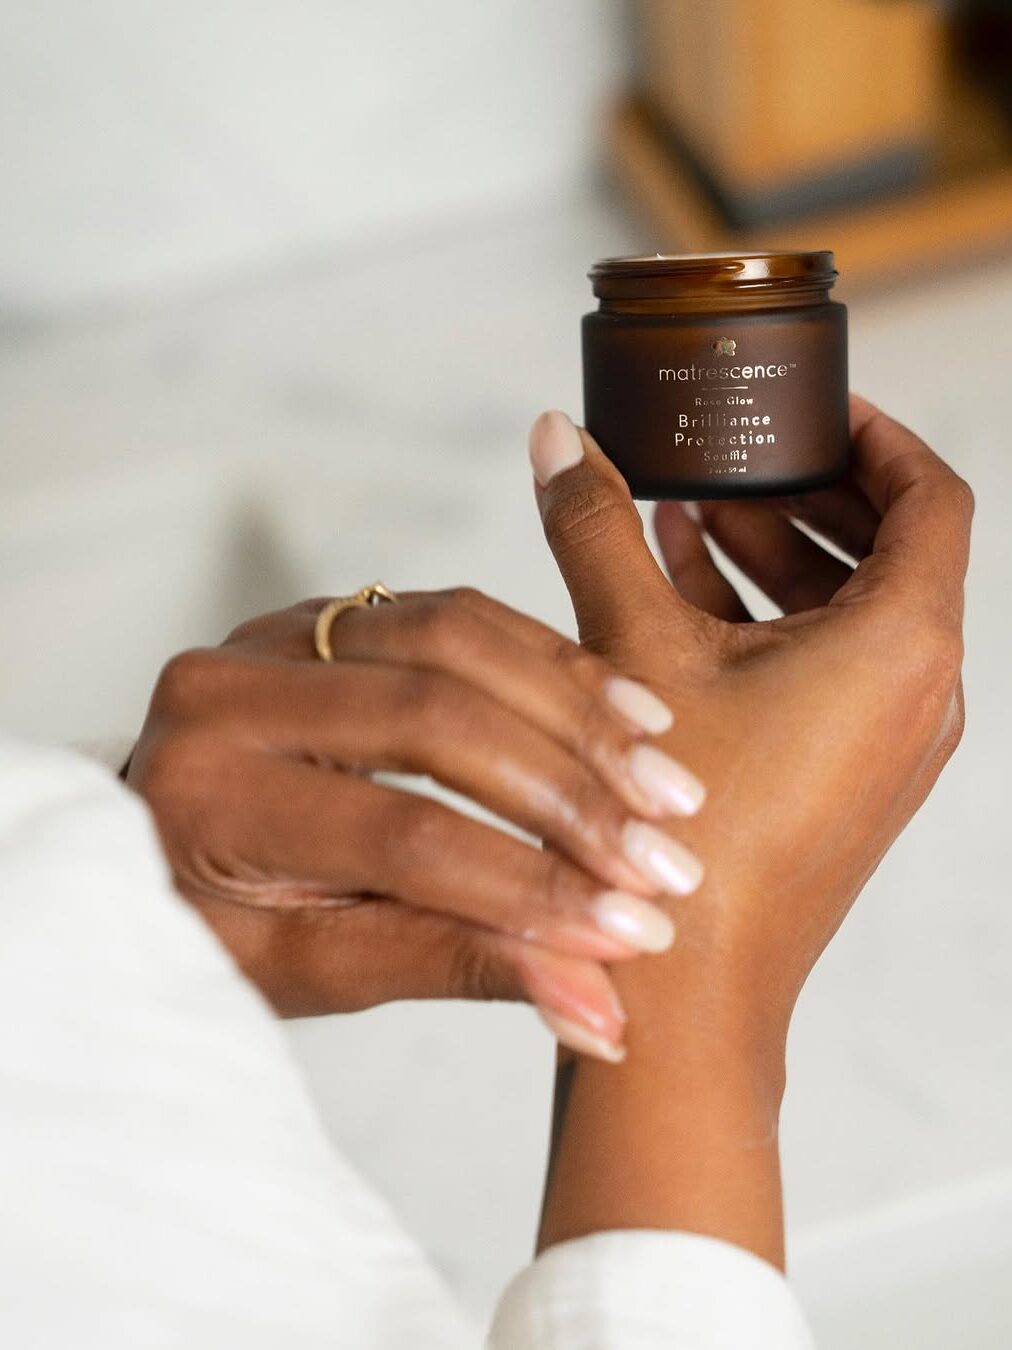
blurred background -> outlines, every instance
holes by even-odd
[[[795,1276],[824,1346],[995,1346],[1012,1344],[1011,925],[1007,799],[1011,458],[1008,452],[1012,221],[1009,6],[877,0],[646,0],[513,0],[353,3],[281,0],[0,0],[0,632],[0,718],[5,729],[53,741],[136,731],[158,668],[175,649],[218,640],[244,616],[314,593],[343,593],[379,576],[397,589],[473,583],[569,631],[573,625],[533,510],[524,444],[529,421],[545,406],[580,412],[578,317],[591,305],[585,269],[600,254],[764,244],[836,249],[851,320],[852,383],[935,444],[976,487],[979,505],[968,608],[967,740],[930,802],[891,854],[806,991],[793,1038],[784,1132],[787,1199]],[[293,1025],[289,1031],[329,1130],[407,1220],[477,1316],[531,1249],[552,1089],[550,1043],[527,1009],[420,1006]]]

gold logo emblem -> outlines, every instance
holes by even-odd
[[[736,355],[736,340],[725,337],[720,337],[711,344],[713,352],[717,355],[732,356]]]

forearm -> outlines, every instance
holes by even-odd
[[[783,1235],[777,1122],[784,1081],[784,1031],[756,1013],[757,1002],[722,973],[695,962],[685,948],[653,964],[648,976],[641,968],[622,973],[621,992],[630,1014],[627,1061],[616,1067],[574,1058],[561,1067],[552,1157],[539,1244],[543,1248],[567,1239],[610,1229],[648,1228],[699,1232],[744,1247],[777,1266],[783,1265]]]

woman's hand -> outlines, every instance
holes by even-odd
[[[638,513],[621,478],[592,441],[557,413],[536,422],[531,448],[545,530],[574,602],[583,642],[656,691],[676,715],[665,745],[700,771],[709,786],[707,809],[685,827],[684,838],[707,862],[707,879],[697,895],[678,905],[679,947],[650,965],[614,975],[630,1017],[628,1062],[605,1079],[589,1064],[578,1070],[546,1213],[545,1242],[608,1226],[687,1227],[732,1239],[777,1261],[781,1255],[776,1133],[787,1029],[801,985],[884,853],[926,796],[962,734],[961,626],[972,504],[970,489],[918,438],[859,398],[852,401],[853,475],[837,487],[794,500],[659,505],[655,525],[674,589],[647,550]],[[709,556],[704,531],[783,610],[783,618],[756,623]],[[800,520],[848,556],[844,562],[798,526]]]
[[[660,504],[655,515],[658,540],[675,588],[665,579],[644,542],[640,520],[623,481],[586,433],[578,434],[561,414],[548,414],[534,428],[533,451],[546,534],[569,587],[584,643],[654,690],[676,716],[666,745],[699,769],[709,785],[708,808],[681,833],[707,861],[707,885],[681,912],[685,940],[679,960],[715,958],[738,981],[762,986],[765,1016],[783,1025],[808,972],[883,854],[923,800],[958,742],[962,730],[961,627],[972,501],[969,487],[912,433],[857,397],[852,403],[854,478],[826,491],[790,500]],[[752,622],[741,599],[710,558],[704,532],[785,612],[772,622]],[[798,527],[801,520],[854,561],[842,561]],[[663,980],[662,963],[652,973],[636,971],[635,982]]]
[[[528,998],[565,1041],[611,1060],[621,1058],[624,1015],[603,964],[666,948],[674,935],[670,919],[650,901],[664,889],[694,890],[702,871],[693,856],[650,823],[695,812],[704,797],[700,782],[650,743],[672,720],[664,703],[573,642],[474,591],[403,596],[399,603],[345,611],[332,625],[333,664],[318,660],[312,636],[321,600],[257,619],[238,628],[221,648],[182,653],[163,670],[126,776],[153,811],[175,881],[280,1011],[293,1015],[356,1009],[398,997]],[[545,850],[416,793],[373,781],[378,770],[427,775],[547,843]]]

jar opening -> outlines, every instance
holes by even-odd
[[[676,298],[692,295],[713,296],[722,294],[804,290],[828,290],[837,278],[832,250],[809,251],[769,251],[667,255],[660,254],[605,258],[595,262],[589,273],[595,295],[603,299]]]

